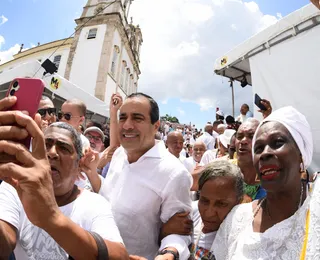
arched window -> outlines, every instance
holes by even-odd
[[[53,62],[56,66],[58,69],[60,64],[61,59],[61,55],[56,55],[54,58]]]
[[[126,76],[124,88],[124,92],[127,94],[129,93],[130,75],[130,70],[128,67],[126,71],[126,75],[125,78]]]
[[[97,28],[94,28],[90,29],[88,34],[87,39],[92,39],[96,38],[97,32]]]
[[[132,73],[130,76],[130,81],[129,94],[132,94],[134,91],[134,87],[133,82],[134,84],[134,78]]]
[[[125,81],[126,75],[126,69],[127,65],[126,61],[123,60],[122,62],[121,75],[120,82],[120,86],[123,90]]]
[[[113,77],[117,76],[116,75],[117,66],[119,53],[120,52],[119,47],[115,45],[114,47],[112,61],[111,68],[110,72]]]

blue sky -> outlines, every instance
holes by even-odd
[[[51,41],[68,37],[73,31],[75,26],[74,19],[80,16],[85,0],[0,0],[0,16],[4,16],[9,20],[0,27],[0,35],[6,41],[2,44],[0,43],[0,52],[6,51],[16,44],[24,43],[24,46],[28,48],[33,44],[50,42]],[[183,89],[181,96],[176,93],[172,96],[157,92],[148,85],[149,79],[148,75],[143,74],[149,72],[141,65],[142,71],[140,85],[142,90],[155,96],[160,106],[161,115],[170,114],[179,118],[181,122],[186,123],[192,122],[201,128],[208,121],[212,121],[214,116],[215,106],[227,107],[224,114],[229,114],[231,110],[230,95],[227,80],[219,79],[225,90],[222,98],[215,98],[212,107],[205,110],[201,109],[199,103],[182,95],[189,89]],[[280,13],[284,16],[297,9],[309,3],[309,0],[297,0],[293,1],[283,0],[255,0],[263,14],[267,14],[275,16]],[[250,87],[243,89],[236,85],[236,115],[242,101],[246,101],[250,103],[251,97]],[[215,55],[210,56],[209,65],[212,64],[205,77],[199,78],[199,86],[193,86],[196,88],[202,88],[201,84],[211,84],[210,81],[214,76],[212,71]],[[146,45],[148,44],[148,32],[146,28],[144,35]],[[223,51],[227,51],[235,45],[230,43],[230,47],[227,43]],[[234,42],[239,43],[248,37],[245,36]],[[138,5],[142,0],[134,0],[133,5]],[[143,46],[142,45],[142,53],[144,49],[149,49],[153,46]],[[204,90],[200,98],[205,98],[206,91]],[[207,3],[215,0],[200,0]],[[238,100],[237,95],[245,97]],[[143,54],[142,55],[142,65],[144,63]],[[157,0],[147,0],[152,2]],[[182,38],[179,41],[184,42]],[[188,75],[188,71],[184,72]]]

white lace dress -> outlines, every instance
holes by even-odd
[[[301,207],[294,215],[270,228],[263,233],[253,232],[253,216],[252,203],[242,204],[234,208],[229,214],[220,227],[211,249],[214,253],[216,260],[299,260],[305,235],[306,217],[309,206],[310,206],[310,224],[306,259],[311,260],[320,258],[320,184],[318,180],[311,195],[306,199]]]

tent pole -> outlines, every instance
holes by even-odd
[[[234,88],[233,84],[234,80],[232,79],[229,80],[232,93],[232,115],[235,119],[235,114],[234,99]]]

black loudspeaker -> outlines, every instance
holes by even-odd
[[[55,73],[59,70],[58,69],[54,63],[48,59],[46,59],[42,64],[41,66],[45,69],[45,73],[44,74],[50,73],[51,74]]]

